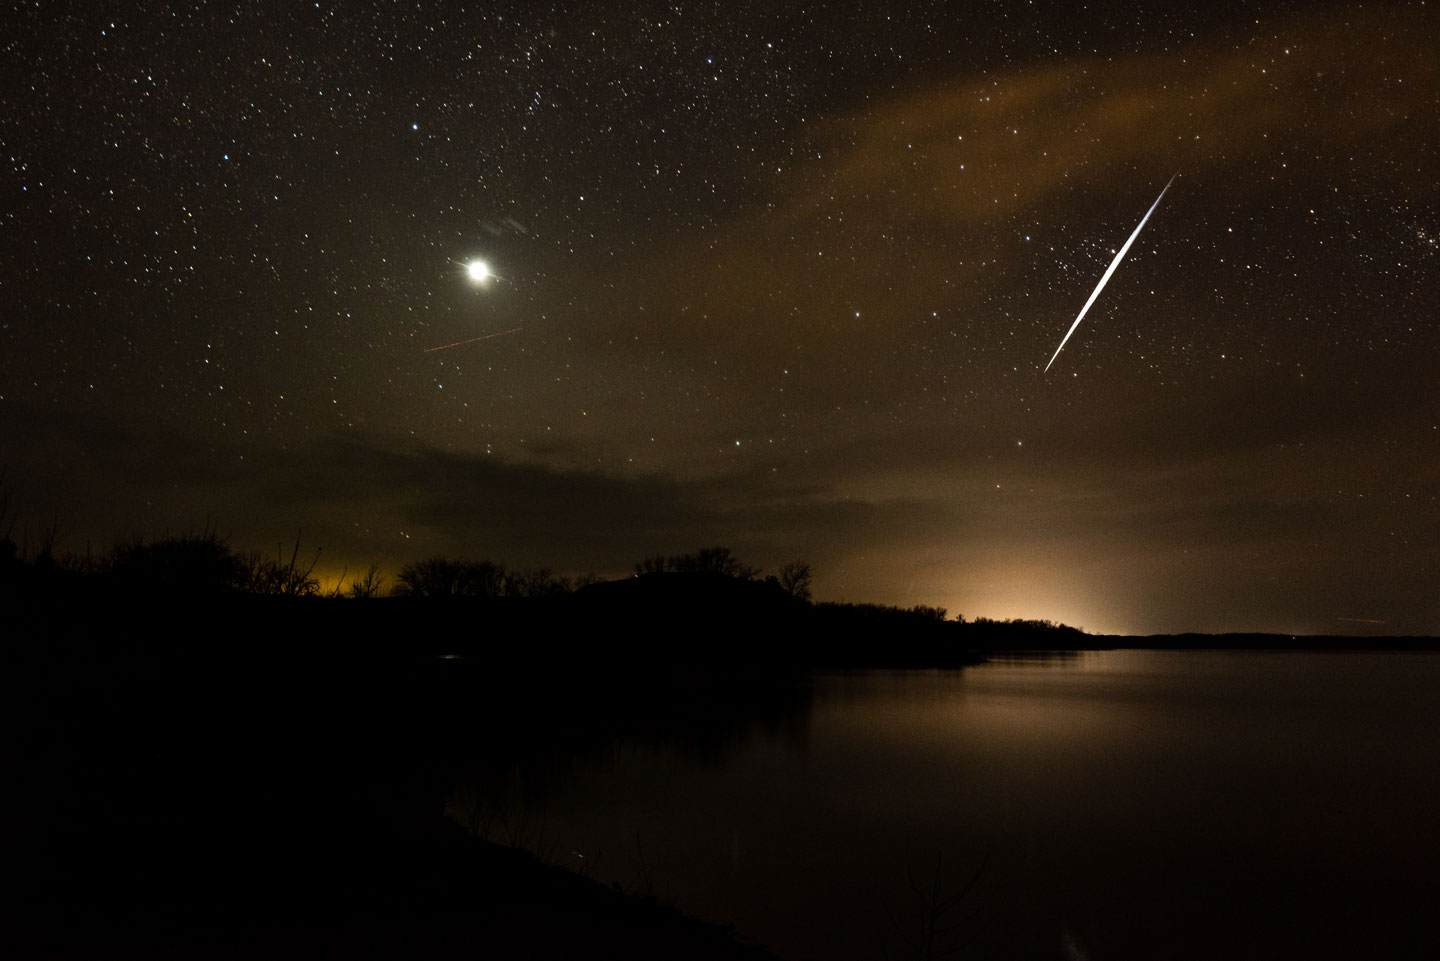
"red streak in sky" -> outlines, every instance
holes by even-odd
[[[424,349],[423,353],[433,352],[487,340],[496,337],[517,332],[524,328],[517,327],[512,329],[493,333],[448,344]]]

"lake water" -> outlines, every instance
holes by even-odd
[[[699,916],[726,923],[793,961],[936,957],[1112,959],[1434,957],[1440,950],[1440,655],[1423,653],[1277,653],[1114,651],[1047,659],[1006,660],[954,672],[882,672],[816,676],[812,700],[787,726],[754,731],[724,752],[704,754],[661,745],[618,742],[605,755],[572,762],[541,798],[485,812],[481,829],[495,840],[519,842],[598,880],[653,894]]]

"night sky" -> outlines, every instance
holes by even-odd
[[[1427,5],[1236,4],[1189,15],[1158,4],[731,3],[37,2],[0,11],[0,458],[19,535],[58,520],[64,549],[213,528],[237,548],[273,550],[300,530],[327,577],[444,553],[617,577],[645,556],[723,544],[762,568],[810,559],[818,599],[946,606],[952,615],[1047,618],[1102,632],[1440,633],[1440,164],[1440,28]],[[1043,368],[1112,259],[1176,171],[1174,183],[1053,367]]]

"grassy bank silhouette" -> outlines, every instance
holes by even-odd
[[[562,575],[547,567],[515,570],[498,561],[436,556],[405,563],[391,581],[376,566],[324,589],[313,572],[320,553],[303,551],[299,533],[292,547],[279,546],[273,555],[237,552],[211,530],[203,533],[149,540],[129,538],[100,555],[57,556],[46,539],[28,556],[8,535],[0,539],[0,590],[26,617],[19,626],[33,635],[51,609],[68,609],[70,595],[104,605],[231,606],[265,598],[374,602],[384,600],[426,601],[425,617],[440,626],[450,616],[487,625],[487,632],[434,630],[421,639],[391,623],[393,610],[365,609],[378,622],[368,629],[335,605],[327,613],[350,622],[343,631],[353,645],[422,647],[439,636],[474,651],[488,634],[487,654],[508,659],[525,659],[526,647],[496,642],[497,635],[532,627],[552,633],[549,652],[595,660],[595,648],[585,638],[599,626],[619,633],[602,647],[632,668],[645,660],[702,660],[812,667],[944,667],[976,662],[976,651],[988,648],[1087,646],[1082,631],[1046,621],[963,619],[937,607],[817,602],[811,597],[812,567],[804,560],[791,561],[770,576],[738,559],[728,547],[703,547],[690,554],[649,556],[637,563],[631,577],[606,581],[592,574]],[[287,638],[291,643],[315,643],[329,631],[318,630]],[[456,614],[466,602],[478,609]]]
[[[17,918],[12,955],[51,958],[353,955],[439,957],[470,950],[493,956],[768,957],[727,930],[472,836],[443,815],[452,790],[525,771],[532,790],[544,790],[542,773],[604,750],[619,737],[661,742],[715,761],[755,730],[781,728],[808,710],[807,667],[863,663],[864,638],[884,632],[890,662],[970,662],[944,613],[812,603],[807,565],[798,563],[767,579],[720,547],[641,563],[635,576],[610,582],[507,569],[499,563],[436,558],[404,566],[387,591],[375,571],[323,592],[300,545],[265,556],[240,554],[209,532],[150,541],[127,540],[101,555],[78,558],[21,550],[7,537],[0,555],[11,707],[21,719],[10,769],[20,812],[6,854],[5,895]]]

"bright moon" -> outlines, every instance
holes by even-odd
[[[487,264],[479,260],[472,260],[466,266],[466,272],[471,281],[478,283],[483,282],[490,276],[490,271]]]

